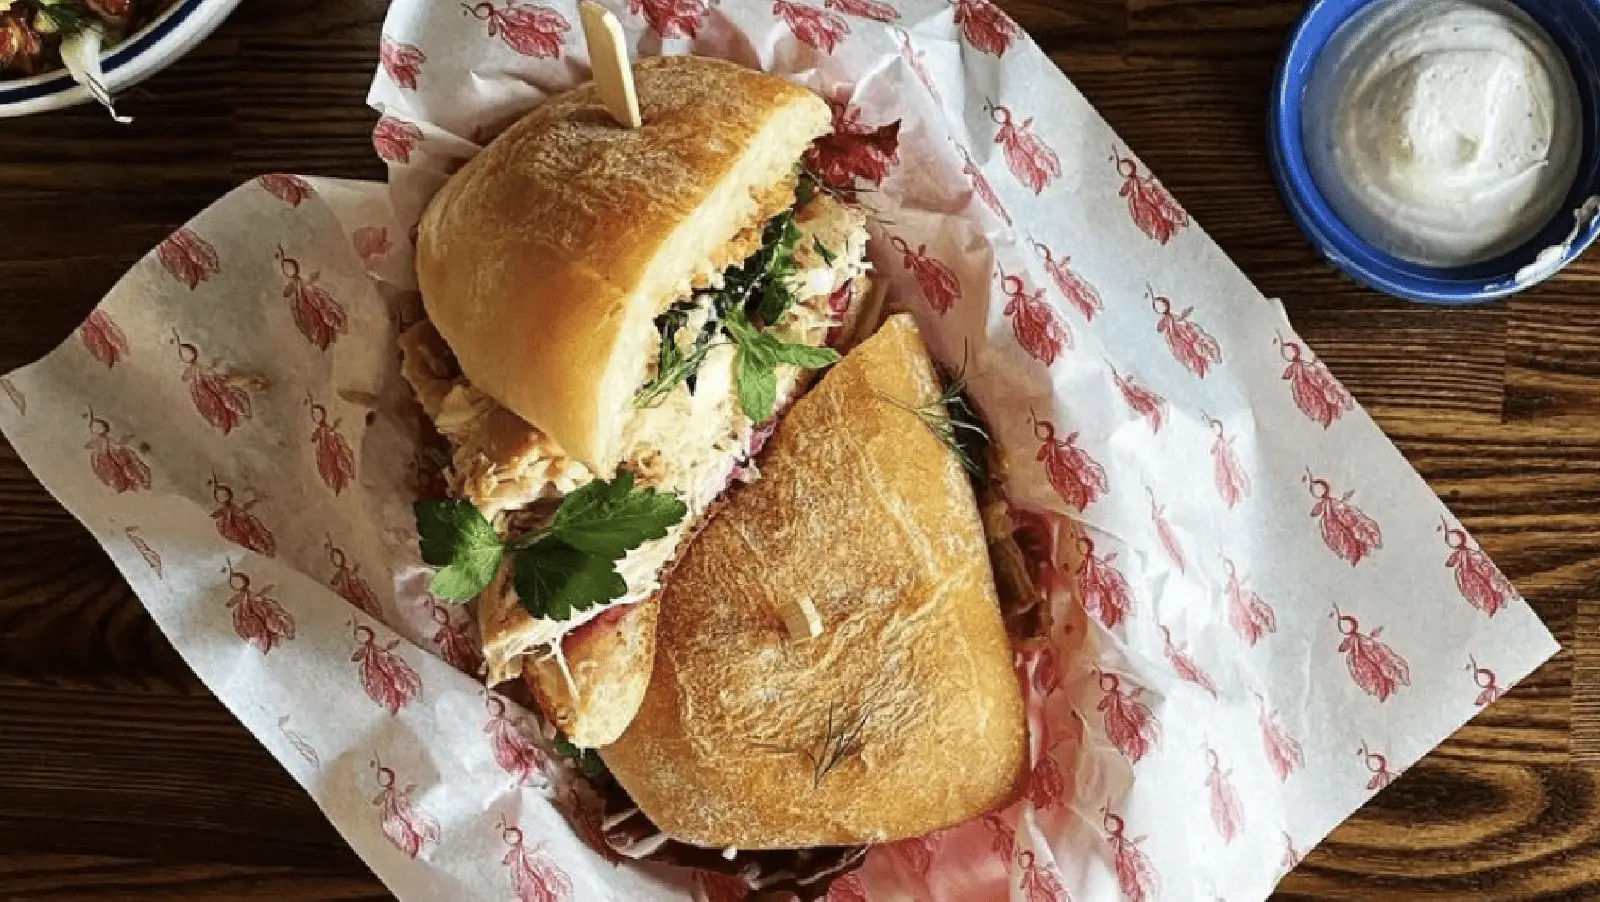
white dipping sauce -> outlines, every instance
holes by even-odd
[[[1582,108],[1578,88],[1562,52],[1544,30],[1508,0],[1381,0],[1359,13],[1337,31],[1319,56],[1305,93],[1301,128],[1312,175],[1323,195],[1346,224],[1376,247],[1417,264],[1446,267],[1477,263],[1508,252],[1535,236],[1559,213],[1574,182],[1582,151]]]

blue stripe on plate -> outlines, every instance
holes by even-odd
[[[147,50],[170,34],[200,7],[205,0],[182,0],[161,19],[157,20],[148,30],[134,39],[118,45],[102,58],[102,65],[108,77],[118,69]],[[64,69],[45,81],[34,84],[6,87],[4,81],[0,79],[0,105],[29,101],[73,89],[77,84]]]

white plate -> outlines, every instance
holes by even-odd
[[[102,55],[106,86],[113,95],[147,78],[176,60],[213,32],[241,0],[180,0],[149,24]],[[64,68],[30,77],[0,80],[0,117],[15,117],[64,107],[92,100],[87,90],[73,81]]]

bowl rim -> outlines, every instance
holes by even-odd
[[[1544,282],[1583,254],[1600,236],[1600,216],[1581,225],[1576,238],[1562,256],[1559,265],[1544,267],[1536,278],[1518,279],[1522,267],[1509,265],[1532,249],[1542,249],[1561,243],[1560,238],[1572,232],[1575,203],[1568,205],[1529,242],[1497,258],[1460,268],[1433,268],[1411,263],[1377,249],[1349,227],[1330,206],[1314,181],[1304,154],[1300,118],[1288,112],[1297,109],[1306,86],[1304,76],[1295,77],[1295,68],[1314,66],[1326,40],[1312,52],[1307,49],[1311,27],[1326,27],[1329,36],[1357,13],[1382,0],[1357,0],[1342,14],[1327,12],[1328,8],[1351,0],[1311,0],[1289,31],[1274,74],[1269,105],[1267,130],[1269,161],[1282,199],[1299,227],[1322,257],[1347,275],[1369,288],[1407,300],[1442,305],[1480,304],[1513,295]],[[1600,147],[1593,144],[1597,121],[1600,100],[1587,91],[1573,54],[1559,35],[1551,35],[1580,82],[1580,90],[1586,99],[1585,157],[1600,157]],[[1596,164],[1585,167],[1569,193],[1569,199],[1583,200],[1585,179],[1594,179]],[[1594,10],[1600,11],[1600,0],[1582,0]]]
[[[179,0],[140,30],[101,54],[107,89],[114,93],[143,80],[176,60],[211,33],[241,0]],[[16,116],[68,106],[92,100],[88,90],[73,80],[69,72],[63,68],[23,78],[0,79],[0,117]]]

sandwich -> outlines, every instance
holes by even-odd
[[[771,850],[873,844],[919,836],[978,816],[1014,800],[1028,769],[1027,722],[975,490],[951,437],[949,397],[910,317],[901,313],[827,372],[779,424],[761,460],[762,479],[737,488],[683,554],[660,595],[654,668],[640,710],[623,734],[598,754],[645,818],[667,839],[710,849]]]
[[[451,177],[427,208],[417,232],[417,272],[426,318],[401,334],[402,372],[445,443],[449,497],[418,503],[423,558],[438,569],[432,591],[475,606],[490,686],[522,677],[548,720],[577,747],[606,747],[630,725],[651,681],[662,577],[732,483],[755,476],[752,460],[778,416],[849,340],[871,289],[865,212],[805,173],[801,158],[832,126],[828,105],[808,89],[723,61],[691,56],[644,59],[633,67],[644,125],[630,130],[612,122],[591,83],[549,99],[512,126]]]

